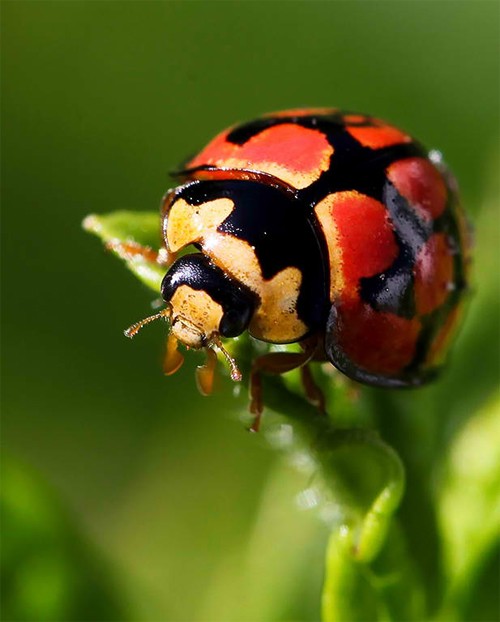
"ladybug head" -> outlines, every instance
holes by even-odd
[[[233,380],[241,380],[241,375],[235,362],[222,346],[221,337],[236,337],[246,330],[250,322],[256,303],[254,294],[227,275],[201,252],[180,257],[170,268],[162,281],[161,290],[162,296],[167,305],[163,311],[132,326],[124,333],[132,338],[143,325],[162,317],[169,319],[171,325],[164,371],[169,375],[175,372],[183,362],[183,358],[177,349],[178,342],[192,349],[206,349],[208,359],[206,364],[201,370],[212,376],[216,360],[214,350],[220,351],[229,363]],[[198,372],[198,383],[203,393],[211,392],[204,385]]]

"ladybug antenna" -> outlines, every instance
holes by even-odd
[[[235,361],[223,346],[221,341],[219,335],[216,334],[212,336],[210,342],[210,346],[215,346],[223,355],[229,365],[231,378],[233,381],[237,382],[242,380],[242,375]]]
[[[160,312],[148,317],[147,317],[131,326],[124,331],[124,335],[127,337],[132,338],[139,332],[142,327],[158,319],[162,318],[169,319],[171,315],[171,307],[167,307]]]

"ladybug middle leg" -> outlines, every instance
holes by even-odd
[[[322,391],[315,383],[309,368],[308,364],[315,356],[318,344],[318,338],[312,338],[302,342],[303,352],[271,352],[256,358],[253,362],[250,377],[250,403],[249,410],[255,417],[250,431],[258,431],[264,405],[262,393],[262,384],[261,373],[280,375],[298,368],[301,370],[301,379],[307,399],[317,406],[321,412],[325,412],[325,401]]]
[[[306,397],[313,405],[315,405],[322,414],[326,414],[326,407],[324,394],[320,387],[317,385],[312,374],[311,369],[309,364],[305,364],[300,368],[301,380]]]

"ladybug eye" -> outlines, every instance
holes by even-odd
[[[238,308],[231,308],[225,312],[220,322],[219,328],[220,334],[224,337],[235,337],[241,334],[247,327],[251,318],[251,308],[247,306],[242,306]]]

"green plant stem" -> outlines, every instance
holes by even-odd
[[[362,515],[355,518],[346,514],[345,520],[333,528],[326,555],[326,573],[322,603],[323,618],[325,622],[343,622],[351,619],[348,609],[352,608],[352,603],[342,600],[354,591],[348,588],[357,584],[359,573],[375,559],[386,541],[392,517],[400,502],[404,491],[405,481],[404,469],[398,456],[392,448],[382,441],[377,433],[368,429],[344,429],[336,428],[331,418],[321,414],[311,405],[302,398],[288,391],[279,378],[266,378],[264,385],[266,406],[283,415],[294,423],[294,428],[314,458],[326,484],[337,495],[340,489],[349,487],[349,474],[342,473],[342,467],[335,459],[335,454],[341,450],[357,449],[370,454],[383,466],[383,483],[373,497]],[[380,602],[373,605],[378,609],[379,619],[390,619],[383,612],[383,607]],[[355,496],[356,491],[350,490],[350,496]]]
[[[320,414],[316,408],[298,396],[289,392],[277,378],[265,381],[265,400],[268,407],[293,421],[297,430],[316,460],[328,485],[331,477],[338,478],[340,474],[332,472],[331,453],[341,448],[359,446],[376,454],[384,463],[386,483],[375,498],[364,518],[363,525],[352,548],[352,555],[360,561],[369,562],[375,557],[383,541],[388,521],[399,505],[404,492],[405,480],[403,465],[396,452],[380,438],[374,430],[358,428],[354,429],[336,428],[330,417]]]

